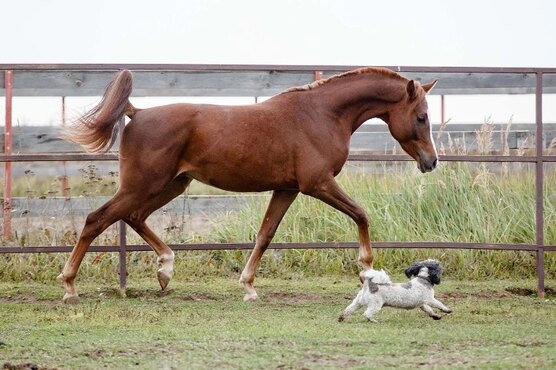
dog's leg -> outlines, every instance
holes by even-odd
[[[429,302],[428,303],[431,307],[436,308],[440,310],[445,313],[452,313],[452,310],[447,307],[441,302],[438,300],[434,298]]]
[[[346,308],[340,316],[339,315],[338,321],[341,322],[345,320],[345,318],[346,318],[352,314],[358,309],[362,306],[359,302],[358,297],[356,297],[350,305],[346,307]]]
[[[363,315],[371,322],[376,323],[378,322],[373,318],[380,310],[382,305],[375,302],[371,302],[373,303],[369,304]]]
[[[425,312],[432,318],[435,320],[440,320],[441,318],[441,316],[435,313],[432,308],[428,305],[427,304],[423,304],[420,308]]]

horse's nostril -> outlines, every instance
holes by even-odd
[[[432,169],[436,168],[438,163],[438,160],[435,158],[432,164]]]

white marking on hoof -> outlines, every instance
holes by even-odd
[[[160,267],[157,273],[157,277],[160,284],[162,290],[165,290],[169,283],[172,277],[173,273],[174,252],[171,254],[165,254],[158,257],[158,263]]]
[[[244,302],[256,302],[258,299],[258,295],[256,293],[252,293],[250,294],[245,294],[244,298],[243,299]]]
[[[243,299],[244,302],[254,302],[258,300],[258,296],[255,289],[254,288],[252,283],[252,279],[251,282],[247,282],[245,278],[244,280],[243,273],[239,281],[241,285],[243,285],[246,294],[245,295]]]
[[[57,280],[63,285],[65,292],[65,293],[62,299],[63,303],[68,304],[78,304],[80,303],[80,299],[75,290],[73,285],[73,281],[69,282],[65,279],[63,272],[62,273],[58,275]]]
[[[157,271],[157,277],[162,290],[164,291],[168,285],[171,279],[171,274],[169,274],[161,269]]]

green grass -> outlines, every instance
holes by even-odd
[[[365,209],[371,221],[371,239],[395,241],[444,241],[510,243],[535,243],[535,193],[533,172],[525,171],[518,176],[491,173],[485,167],[474,171],[466,164],[445,165],[439,170],[425,176],[407,171],[398,172],[385,175],[374,175],[351,173],[340,176],[339,181],[345,191]],[[355,227],[350,219],[321,202],[305,196],[299,196],[289,210],[274,240],[289,241],[322,241],[353,240]],[[217,228],[218,236],[221,241],[232,240],[253,240],[267,203],[254,201],[243,211],[229,219],[223,218],[223,224]],[[553,189],[547,189],[545,197],[545,237],[548,245],[556,242],[556,208],[556,194]],[[545,173],[546,184],[556,183],[556,171]]]
[[[535,193],[533,172],[524,170],[516,177],[513,172],[497,174],[482,166],[473,170],[469,164],[449,164],[425,176],[406,170],[398,170],[382,175],[351,173],[340,175],[339,181],[346,192],[365,209],[371,221],[371,241],[421,241],[534,244],[535,240]],[[516,274],[531,277],[535,275],[536,257],[533,253],[500,251],[433,250],[397,249],[376,251],[376,267],[404,266],[419,258],[436,257],[460,278],[484,279],[489,277],[510,278]],[[352,220],[321,202],[305,196],[299,196],[288,211],[274,239],[275,242],[355,241],[358,233]],[[358,267],[352,262],[356,259],[356,251],[334,250],[319,251],[307,250],[278,252],[277,257],[266,265],[267,271],[279,273],[282,265],[318,273],[355,273]],[[245,209],[230,216],[224,215],[213,230],[218,242],[254,241],[267,202],[254,200]],[[556,192],[547,186],[544,203],[545,219],[545,244],[556,245]],[[546,253],[545,269],[552,278],[556,277],[556,253]],[[546,171],[545,184],[556,184],[556,171]]]
[[[155,279],[130,278],[127,298],[118,297],[115,283],[104,280],[79,280],[78,285],[83,301],[78,307],[59,304],[62,290],[57,284],[32,282],[0,283],[0,339],[6,344],[0,346],[0,359],[11,364],[33,363],[43,367],[64,369],[129,368],[139,369],[288,368],[300,369],[375,368],[516,368],[547,369],[556,367],[554,324],[556,317],[556,296],[552,293],[545,299],[513,294],[535,288],[534,280],[468,282],[452,280],[448,271],[443,282],[436,290],[437,296],[455,312],[439,321],[433,321],[418,309],[409,311],[384,308],[377,317],[379,324],[366,323],[360,311],[341,324],[336,321],[338,316],[360,288],[356,277],[328,277],[299,279],[259,278],[256,283],[262,300],[254,305],[241,302],[242,290],[235,278],[188,278],[178,275],[169,292],[162,294],[157,289]],[[554,287],[556,281],[550,280],[547,285]]]

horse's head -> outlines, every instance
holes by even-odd
[[[428,115],[428,107],[426,99],[426,94],[433,88],[437,81],[422,85],[418,81],[410,80],[407,84],[405,97],[399,102],[388,112],[387,122],[392,136],[399,142],[401,146],[411,157],[417,161],[419,170],[423,173],[432,171],[437,166],[438,160],[436,148],[432,138],[432,131]]]

